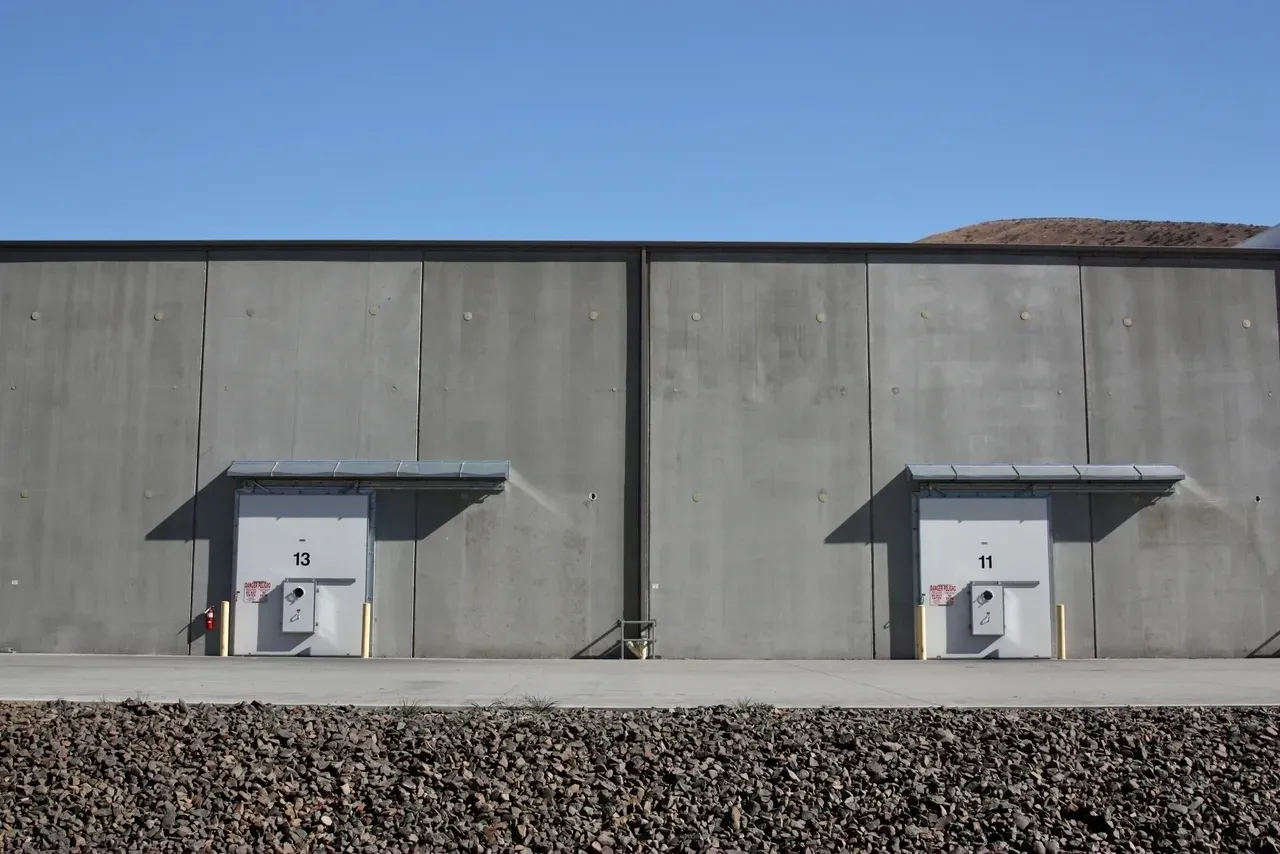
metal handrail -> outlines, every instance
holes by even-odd
[[[590,650],[616,633],[621,632],[621,637],[617,640],[618,660],[624,660],[628,649],[638,658],[654,657],[656,646],[656,620],[651,619],[639,620],[618,619],[606,630],[571,657],[575,659],[585,657]],[[629,627],[639,627],[638,637],[627,637]],[[600,655],[602,658],[611,656]]]
[[[645,659],[656,656],[656,620],[648,619],[644,620],[618,620],[618,626],[623,632],[623,639],[619,646],[619,660],[625,658],[625,650],[629,647],[638,658]],[[638,638],[627,638],[626,628],[630,626],[636,626],[640,627]],[[637,652],[637,648],[642,648],[644,652],[643,656]]]

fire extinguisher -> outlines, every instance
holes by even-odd
[[[204,619],[206,631],[213,631],[215,627],[214,607],[209,607],[204,614]]]

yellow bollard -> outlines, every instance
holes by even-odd
[[[927,636],[926,631],[927,605],[918,605],[916,611],[916,658],[919,660],[927,660]]]
[[[372,627],[371,610],[371,602],[363,602],[362,619],[362,630],[361,653],[362,658],[371,658],[371,631]]]
[[[225,657],[229,655],[230,617],[230,607],[231,603],[224,599],[220,604],[219,639],[219,657]]]
[[[1066,626],[1065,605],[1060,603],[1056,605],[1057,652],[1057,659],[1062,660],[1067,660],[1066,633]]]

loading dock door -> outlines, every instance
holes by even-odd
[[[237,495],[233,655],[261,655],[359,656],[361,652],[363,606],[368,588],[370,520],[370,494],[312,494],[296,493],[245,493]]]
[[[1050,527],[1047,497],[918,497],[918,559],[920,594],[927,609],[926,632],[930,658],[1052,658],[1054,641]]]

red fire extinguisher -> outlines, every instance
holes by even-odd
[[[206,611],[204,616],[205,618],[205,625],[206,631],[212,631],[215,626],[214,607],[209,607]]]

